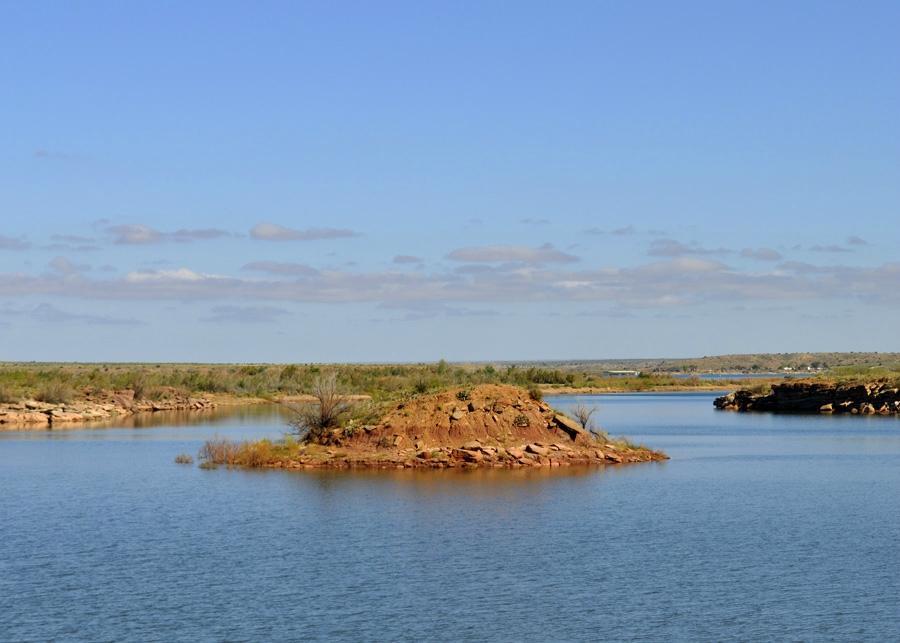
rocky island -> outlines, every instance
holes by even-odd
[[[507,385],[480,385],[470,389],[453,389],[431,394],[416,395],[391,406],[376,424],[364,425],[349,423],[298,441],[291,438],[279,442],[265,441],[233,443],[222,440],[208,442],[199,455],[207,466],[222,465],[293,469],[316,468],[409,468],[546,467],[584,464],[616,464],[666,460],[665,454],[621,440],[612,440],[603,432],[590,431],[569,417],[556,411],[542,401],[531,398],[527,390]]]
[[[747,390],[740,390],[718,398],[713,402],[717,409],[744,412],[756,411],[777,413],[814,414],[900,415],[900,388],[888,381],[865,383],[844,383],[813,381],[793,381],[773,385],[770,392],[758,393]]]

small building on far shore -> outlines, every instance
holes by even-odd
[[[633,370],[606,370],[606,377],[637,377],[641,375],[641,371]]]

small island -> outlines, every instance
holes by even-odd
[[[264,440],[238,443],[221,440],[208,441],[200,451],[201,466],[212,467],[220,465],[262,468],[300,469],[313,468],[465,468],[488,467],[548,467],[593,464],[618,464],[667,460],[663,453],[622,440],[613,440],[601,431],[591,429],[587,418],[579,422],[551,408],[532,391],[509,385],[479,385],[469,389],[455,388],[428,394],[418,394],[382,407],[383,414],[374,422],[366,423],[364,418],[340,419],[341,415],[352,415],[348,406],[336,392],[333,380],[325,379],[317,388],[318,403],[300,411],[294,425],[298,434],[279,441]],[[372,416],[372,409],[363,408],[361,412]]]
[[[743,389],[715,399],[714,404],[717,409],[744,412],[754,411],[789,414],[900,415],[900,387],[891,380],[886,379],[867,383],[853,381],[844,382],[830,381],[793,381],[772,385],[769,390],[755,390]]]

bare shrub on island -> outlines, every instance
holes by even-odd
[[[336,373],[332,372],[318,377],[314,380],[311,393],[316,400],[315,403],[297,409],[297,415],[290,423],[295,434],[302,440],[313,441],[319,440],[328,432],[340,426],[341,420],[350,408],[351,404],[349,399],[341,393],[338,386]]]
[[[581,404],[573,408],[572,415],[585,431],[593,427],[592,415],[596,412],[596,407],[588,407],[582,404]]]

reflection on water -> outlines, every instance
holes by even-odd
[[[289,407],[272,403],[243,404],[225,405],[207,409],[146,412],[102,421],[56,425],[52,428],[42,429],[38,432],[54,432],[90,429],[140,429],[162,427],[185,427],[229,424],[277,423],[282,421],[286,424],[293,412]]]

